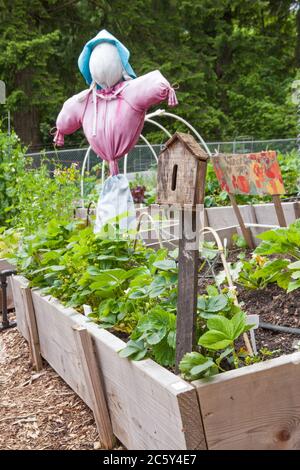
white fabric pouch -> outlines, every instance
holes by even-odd
[[[96,212],[96,217],[94,229],[94,233],[98,233],[108,224],[119,226],[120,231],[131,231],[136,229],[136,216],[134,204],[128,181],[126,177],[122,173],[114,176],[110,176],[104,183],[98,202]]]

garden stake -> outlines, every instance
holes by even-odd
[[[2,270],[0,273],[1,286],[2,292],[2,304],[1,308],[2,314],[2,323],[0,327],[0,331],[17,326],[16,322],[9,321],[8,316],[9,311],[7,307],[7,287],[8,285],[7,278],[13,274],[16,274],[16,271],[12,270]]]
[[[205,192],[205,181],[208,156],[192,135],[176,132],[166,143],[158,158],[157,189],[157,201],[159,205],[165,205],[172,209],[179,210],[179,226],[178,289],[176,325],[176,373],[179,373],[179,363],[184,355],[192,351],[195,341],[195,332],[197,308],[199,253],[199,229],[200,213],[204,214],[203,204]]]
[[[209,227],[205,227],[200,231],[204,234],[210,232],[214,237],[217,244],[220,255],[224,269],[227,278],[229,289],[233,293],[234,305],[239,306],[236,292],[236,288],[233,283],[229,268],[226,259],[224,252],[224,248],[217,232],[213,229]],[[252,338],[253,342],[253,349],[250,343],[247,333],[245,332],[243,335],[243,339],[247,350],[250,356],[254,356],[253,350],[256,350],[256,347],[254,333]]]

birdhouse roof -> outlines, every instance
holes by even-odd
[[[171,138],[167,141],[165,145],[166,149],[170,147],[178,140],[185,146],[194,157],[200,160],[205,161],[209,158],[207,154],[202,148],[200,145],[191,134],[183,133],[179,132],[175,132]]]

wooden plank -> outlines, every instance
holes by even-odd
[[[32,296],[33,304],[35,309],[37,326],[39,333],[41,355],[51,366],[65,381],[83,400],[93,410],[93,404],[87,387],[86,380],[81,360],[78,354],[78,348],[72,326],[80,324],[81,320],[85,320],[84,316],[79,314],[72,309],[64,307],[55,299],[49,296],[45,297],[40,295],[38,291],[32,290]]]
[[[278,221],[280,227],[286,227],[287,225],[283,209],[281,202],[280,196],[278,195],[273,195],[272,197],[276,213]]]
[[[58,373],[93,410],[93,404],[86,383],[85,374],[78,353],[78,349],[72,326],[79,325],[86,327],[93,339],[97,360],[101,368],[114,435],[129,449],[139,450],[164,450],[205,449],[206,446],[196,391],[191,385],[149,359],[141,361],[132,361],[120,357],[118,351],[126,346],[123,341],[107,331],[102,329],[72,309],[63,307],[57,300],[42,296],[37,290],[32,293],[40,340],[41,354]]]
[[[202,204],[204,203],[205,193],[205,186],[207,167],[207,162],[205,161],[198,161],[197,176],[197,182],[195,190],[196,191],[195,196],[195,204]]]
[[[268,203],[264,204],[254,204],[253,206],[255,210],[257,221],[257,223],[261,224],[272,225],[278,225],[278,220],[275,208],[273,203]],[[295,214],[295,202],[288,202],[280,201],[283,209],[286,222],[289,224],[291,223],[297,218]]]
[[[185,353],[192,351],[195,344],[195,337],[198,289],[199,248],[199,243],[196,243],[196,238],[200,234],[195,232],[194,240],[190,238],[197,224],[197,210],[188,212],[183,209],[180,215],[180,228],[179,251],[178,264],[179,268],[178,277],[178,293],[176,323],[176,372],[179,373],[179,364]],[[195,245],[192,249],[188,247],[191,244]]]
[[[15,276],[13,275],[11,278],[11,283],[16,316],[17,324],[17,328],[24,338],[30,343],[30,336],[28,327],[26,319],[24,298],[22,292],[22,288],[28,287],[29,281],[24,277],[19,275]]]
[[[193,382],[197,390],[208,447],[213,450],[255,450],[300,449],[300,352],[292,354],[236,370],[227,372],[206,380],[200,380]]]
[[[149,449],[162,450],[205,449],[206,446],[196,392],[191,385],[149,359],[141,361],[120,360],[118,351],[124,347],[124,343],[118,338],[110,334],[105,330],[99,330],[95,324],[89,324],[88,328],[94,338],[100,364],[103,372],[114,433],[128,449],[141,450]]]
[[[97,363],[91,337],[85,327],[81,326],[77,326],[73,328],[78,346],[78,351],[79,355],[85,375],[88,389],[90,394],[93,407],[92,407],[96,424],[101,442],[105,449],[110,449],[114,447],[115,441],[105,395],[104,387],[101,376],[101,372]]]
[[[254,244],[252,238],[250,230],[246,227],[242,216],[238,206],[236,202],[235,196],[229,193],[229,197],[235,214],[242,232],[244,238],[248,246],[252,249],[254,248]]]
[[[32,360],[33,365],[36,370],[39,371],[43,369],[43,364],[41,355],[40,350],[39,338],[34,309],[32,299],[31,289],[28,287],[22,287],[21,290],[24,302],[24,307],[25,315],[27,326],[29,333],[29,338],[30,348]]]
[[[295,218],[298,219],[300,218],[300,203],[298,202],[294,202],[294,208]]]
[[[11,282],[11,277],[8,277],[7,280],[8,285],[7,286],[7,308],[9,309],[14,309],[13,296]],[[10,270],[16,269],[16,266],[14,265],[8,260],[4,258],[0,258],[0,271],[8,269],[12,269]],[[2,299],[2,292],[0,288],[0,311],[1,313]]]

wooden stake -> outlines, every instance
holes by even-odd
[[[281,202],[280,196],[278,195],[273,195],[272,197],[275,208],[278,221],[280,227],[286,227],[287,225],[284,213]]]
[[[33,365],[36,370],[39,371],[43,369],[43,364],[41,355],[40,350],[40,346],[38,332],[33,304],[32,299],[31,289],[29,287],[25,287],[21,290],[24,301],[25,309],[25,315],[29,333],[29,347]]]
[[[300,217],[300,203],[298,202],[294,202],[294,209],[295,215],[295,219],[299,219]]]
[[[105,395],[104,387],[99,366],[97,362],[91,337],[85,327],[77,326],[78,327],[73,327],[75,334],[76,341],[78,346],[79,355],[86,380],[87,389],[89,391],[92,403],[94,416],[98,431],[100,440],[105,449],[113,449],[115,442],[109,412]]]
[[[191,352],[195,343],[195,332],[197,304],[198,272],[199,260],[199,249],[195,239],[193,240],[189,239],[188,236],[197,225],[197,210],[191,210],[188,216],[185,209],[182,209],[179,214],[180,220],[179,258],[178,259],[179,264],[178,285],[177,317],[176,334],[176,373],[179,373],[179,364],[185,353]],[[188,247],[192,242],[194,246],[192,250]]]
[[[242,216],[239,208],[236,202],[235,196],[234,195],[229,193],[229,197],[235,214],[242,232],[244,238],[247,244],[250,249],[254,249],[255,248],[250,230],[246,227]]]

